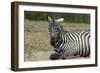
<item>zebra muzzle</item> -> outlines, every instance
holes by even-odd
[[[55,46],[55,38],[51,38],[51,41],[50,42],[52,46]]]

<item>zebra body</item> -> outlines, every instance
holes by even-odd
[[[58,22],[55,18],[51,19],[49,16],[48,20],[49,18],[49,30],[50,40],[51,44],[54,48],[55,53],[50,56],[50,59],[64,59],[70,56],[75,56],[86,57],[90,55],[90,32],[88,31],[74,32],[72,32],[64,31],[62,27],[59,22],[59,20]]]

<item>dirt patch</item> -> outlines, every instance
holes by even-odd
[[[50,40],[48,28],[48,22],[46,21],[34,21],[26,20],[25,18],[24,35],[24,45],[25,49],[24,50],[24,61],[37,61],[46,60],[50,60],[49,58],[50,54],[54,53],[53,52],[52,50],[53,48],[52,46],[51,48],[50,41]],[[63,26],[63,27],[65,31],[71,31],[69,32],[73,31],[77,31],[88,30],[90,29],[90,25],[89,24],[85,24],[81,23],[82,24],[76,23],[66,23],[64,22],[60,24]]]
[[[46,60],[50,60],[49,57],[53,52],[54,51],[33,51],[30,55],[26,53],[25,56],[25,61],[37,61]]]

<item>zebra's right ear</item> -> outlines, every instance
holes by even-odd
[[[52,21],[52,19],[49,15],[48,17],[48,21]]]
[[[55,20],[58,22],[63,22],[64,20],[64,18],[60,18],[60,19]]]

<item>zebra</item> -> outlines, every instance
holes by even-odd
[[[89,57],[90,55],[90,31],[84,31],[74,32],[64,31],[63,27],[59,24],[64,21],[64,18],[57,19],[53,17],[51,18],[49,15],[48,17],[48,27],[50,39],[50,43],[51,45],[54,49],[53,48],[54,52],[54,53],[50,55],[50,59],[52,60],[63,59],[67,59],[69,57],[73,56],[77,57],[75,56],[82,57]]]

